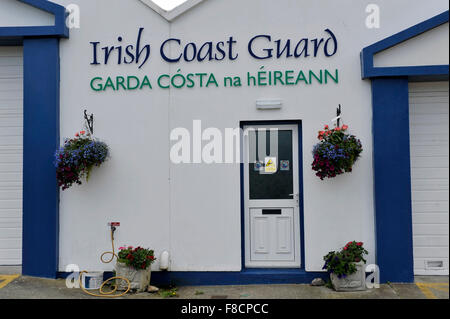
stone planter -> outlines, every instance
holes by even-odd
[[[130,282],[131,286],[130,289],[140,292],[146,291],[150,283],[151,273],[151,269],[150,265],[146,270],[137,270],[132,267],[130,267],[123,263],[117,261],[115,268],[116,276],[121,277],[127,278]],[[128,286],[124,280],[117,279],[118,286],[118,290],[122,291],[126,290]]]
[[[357,262],[359,263],[355,263],[357,271],[354,273],[344,278],[338,278],[338,276],[332,273],[330,274],[330,278],[334,288],[337,291],[361,291],[366,289],[366,285],[365,280],[366,280],[365,271],[365,263],[361,262]]]

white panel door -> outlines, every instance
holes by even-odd
[[[0,265],[21,265],[22,261],[22,160],[23,138],[23,54],[22,47],[0,47]]]
[[[245,267],[252,268],[300,268],[300,217],[299,212],[298,129],[296,125],[265,126],[250,126],[244,127],[244,189],[245,202],[244,209],[245,233]]]
[[[410,123],[411,157],[412,205],[414,260],[414,271],[416,275],[449,275],[449,269],[449,91],[448,82],[410,83]]]

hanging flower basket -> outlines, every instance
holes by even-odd
[[[97,141],[84,131],[75,134],[75,138],[67,139],[64,144],[55,154],[55,163],[58,185],[64,190],[69,188],[74,184],[82,184],[81,180],[84,176],[87,182],[94,166],[100,166],[107,158],[109,154],[108,146],[103,142]]]
[[[361,152],[363,151],[361,141],[354,136],[347,133],[348,126],[337,127],[333,129],[329,129],[328,125],[325,125],[324,130],[319,132],[318,139],[321,141],[315,145],[313,149],[313,154],[314,160],[312,164],[312,169],[316,171],[316,175],[322,180],[325,178],[332,178],[337,176],[346,172],[351,172],[353,165],[360,156]]]

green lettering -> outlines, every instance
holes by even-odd
[[[297,78],[295,85],[297,85],[299,81],[303,81],[306,83],[304,84],[309,84],[303,72],[304,71],[300,71]]]
[[[210,75],[207,83],[206,86],[207,87],[211,84],[215,84],[216,88],[217,87],[219,86],[214,75],[214,74],[211,73]]]
[[[108,77],[106,82],[103,88],[103,92],[104,91],[109,87],[111,87],[115,92],[116,88],[114,86],[113,82],[111,78],[112,77]]]
[[[323,82],[323,73],[321,69],[320,72],[320,77],[317,77],[317,76],[314,72],[310,70],[309,73],[309,81],[311,85],[312,82],[312,78],[314,77],[321,85]]]
[[[339,81],[338,73],[338,69],[336,69],[335,72],[335,77],[333,77],[333,75],[327,70],[325,70],[325,82],[327,85],[328,81],[328,77],[329,77],[336,83],[340,82]]]
[[[126,86],[124,84],[125,78],[121,76],[117,76],[116,79],[116,84],[117,90],[119,90],[119,86],[120,86],[125,90],[127,90]]]
[[[153,89],[152,88],[151,84],[147,76],[145,76],[139,89],[141,89],[142,90],[144,86],[148,86],[149,89]]]
[[[284,82],[282,78],[283,78],[283,73],[280,71],[274,71],[274,83],[275,87],[277,85],[277,81],[280,81],[283,86],[284,84]]]
[[[104,79],[100,77],[95,77],[91,80],[90,85],[92,90],[97,91],[102,91],[103,89],[103,87],[101,83],[99,83],[95,88],[94,86],[94,82],[98,80],[102,81]]]
[[[168,85],[165,85],[165,86],[161,84],[161,80],[164,76],[164,78],[169,78],[171,77],[167,74],[162,74],[164,75],[159,76],[157,83],[158,81],[158,85],[160,88],[167,89],[171,86]]]
[[[288,71],[285,71],[285,77],[286,85],[293,85],[296,83],[292,82],[290,81],[293,80],[294,80],[294,76],[288,74],[292,74],[295,72],[291,70]]]
[[[135,76],[128,76],[127,79],[127,86],[128,90],[134,90],[138,88],[140,84],[140,83],[139,79]],[[135,86],[131,86],[131,81],[129,80],[132,80],[133,78],[136,82],[136,85]]]

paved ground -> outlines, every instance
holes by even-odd
[[[196,299],[449,299],[449,283],[448,276],[437,276],[435,277],[416,277],[416,284],[386,284],[377,289],[373,289],[362,292],[339,293],[325,287],[315,287],[308,285],[257,285],[235,286],[199,286],[179,287],[173,290],[162,289],[157,293],[146,293],[128,294],[122,298],[146,298],[150,299],[165,298]],[[79,289],[67,289],[64,279],[53,280],[14,275],[15,274],[0,274],[0,299],[27,299],[31,298],[48,299],[79,299],[92,298]]]

